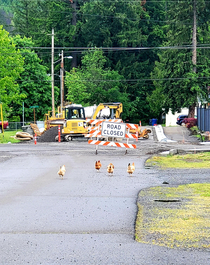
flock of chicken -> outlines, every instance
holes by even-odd
[[[127,171],[131,177],[134,172],[135,170],[135,165],[133,162],[131,166],[130,162],[127,167]],[[111,162],[107,167],[107,171],[110,176],[113,175],[114,171],[114,166]],[[98,172],[100,170],[101,166],[102,166],[100,161],[96,161],[95,164],[95,168]]]
[[[133,162],[131,166],[130,162],[127,167],[127,172],[131,177],[135,170],[135,165]],[[63,167],[62,165],[57,173],[59,176],[60,177],[63,179],[64,176],[66,171],[65,165],[63,165]],[[107,171],[109,175],[109,176],[113,175],[114,171],[114,166],[111,162],[107,167]],[[95,168],[98,172],[101,169],[102,165],[100,161],[100,160],[95,162]]]

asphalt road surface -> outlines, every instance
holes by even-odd
[[[167,176],[156,170],[144,168],[144,162],[154,150],[163,150],[172,148],[167,145],[155,143],[151,136],[150,140],[138,141],[136,150],[129,149],[126,155],[124,148],[100,147],[96,156],[95,146],[90,146],[86,142],[52,143],[0,145],[0,214],[1,218],[0,233],[0,264],[44,264],[113,265],[173,265],[210,264],[210,256],[208,252],[173,249],[152,245],[138,243],[134,239],[134,228],[137,209],[136,202],[139,191],[147,187],[161,185]],[[129,162],[136,162],[136,171],[132,177],[128,176],[126,169]],[[66,173],[63,180],[57,175],[59,166],[66,165]],[[111,161],[115,167],[113,176],[108,175],[106,168]],[[94,165],[96,160],[100,160],[102,164],[101,172],[96,172]]]

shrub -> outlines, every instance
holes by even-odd
[[[191,127],[197,126],[197,119],[193,118],[185,118],[183,121],[183,122],[188,129],[193,128]]]

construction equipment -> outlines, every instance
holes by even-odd
[[[88,129],[86,127],[86,123],[84,107],[81,105],[72,104],[72,105],[65,106],[65,122],[64,122],[61,136],[62,138],[63,136],[66,141],[71,141],[72,139],[72,137],[79,137],[83,136],[88,133]]]
[[[121,116],[123,111],[123,107],[122,103],[116,102],[118,103],[101,103],[97,106],[84,107],[81,105],[75,104],[71,104],[64,107],[62,111],[58,108],[58,112],[54,117],[50,116],[50,111],[45,116],[45,131],[55,126],[61,126],[61,140],[70,141],[75,137],[84,137],[88,132],[91,126],[91,122],[95,120],[116,119],[121,120]],[[139,126],[138,133],[139,138],[142,137],[147,139],[149,137],[148,133],[151,133],[151,130],[145,129],[142,133]],[[135,129],[135,131],[129,131],[132,133],[137,133]],[[58,136],[56,136],[56,140],[58,140]]]
[[[143,130],[141,130],[141,126],[138,126],[138,138],[148,139],[149,137],[149,133],[151,133],[151,129],[147,128],[146,128]],[[129,132],[135,134],[136,132],[136,130],[132,129],[130,129]]]
[[[64,126],[63,125],[65,121],[65,112],[63,109],[61,112],[60,107],[58,107],[58,111],[59,112],[55,113],[55,116],[51,115],[52,112],[50,111],[49,110],[47,114],[45,114],[44,123],[45,130],[47,130],[51,128],[52,127],[60,125]]]
[[[123,107],[122,103],[100,103],[96,109],[93,115],[92,119],[102,118],[105,119],[112,119],[117,118],[115,119],[120,119],[123,111]],[[106,110],[106,112],[104,114],[102,110]]]
[[[50,127],[59,126],[59,124],[62,128],[61,135],[61,140],[71,141],[73,137],[84,137],[84,136],[88,131],[86,127],[85,113],[84,108],[82,105],[72,104],[65,106],[62,111],[58,110],[58,113],[54,116],[56,117],[50,117],[50,113],[46,114],[45,117],[45,128],[46,130],[52,128]]]
[[[98,119],[112,119],[116,118],[117,119],[121,119],[121,116],[123,111],[123,107],[122,103],[116,102],[118,103],[100,103],[97,107],[96,105],[88,107],[84,107],[85,111],[86,118],[93,119],[91,120]]]

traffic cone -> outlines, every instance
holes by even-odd
[[[37,143],[37,136],[35,132],[34,144],[36,145]]]

